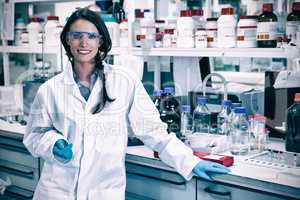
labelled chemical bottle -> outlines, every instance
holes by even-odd
[[[235,116],[232,122],[232,126],[233,128],[230,133],[230,143],[231,148],[230,150],[233,155],[244,155],[248,154],[250,145],[249,142],[249,123],[247,119],[245,107],[238,107],[234,109]]]
[[[181,139],[184,140],[185,140],[188,135],[192,134],[192,128],[193,122],[192,117],[190,113],[191,112],[191,108],[190,105],[182,105],[181,108],[181,122],[180,127]]]
[[[231,110],[231,101],[229,100],[224,100],[222,103],[222,109],[220,113],[218,114],[217,119],[217,124],[218,130],[216,131],[220,134],[224,135],[228,135],[229,131],[229,121],[228,121]]]
[[[162,100],[161,106],[162,104],[160,117],[163,122],[167,123],[168,127],[168,129],[167,129],[169,133],[172,132],[179,133],[180,129],[180,115],[177,110],[178,110],[178,106],[179,104],[175,98],[174,95],[174,88],[170,87],[166,87],[165,89],[164,87],[164,91],[163,95]]]
[[[291,43],[296,44],[296,37],[297,29],[300,24],[300,2],[294,2],[292,6],[292,12],[287,16],[286,29],[286,34],[288,39]]]
[[[221,12],[221,16],[219,18],[217,22],[218,26],[217,34],[218,42],[218,47],[228,47],[228,48],[237,46],[236,45],[236,37],[237,35],[236,30],[237,24],[237,20],[234,14],[234,9],[230,7],[226,8],[222,8]]]
[[[200,97],[197,97],[197,105],[193,113],[193,130],[194,132],[209,133],[211,124],[210,117],[211,114],[207,106],[206,107],[207,102],[207,98],[202,96],[198,96]]]
[[[257,33],[257,46],[261,48],[273,48],[277,47],[277,29],[278,21],[277,17],[273,12],[273,4],[267,3],[269,4],[263,4],[263,12],[262,14],[258,16]]]
[[[297,152],[295,153],[300,153],[300,93],[296,93],[295,95],[294,104],[288,108],[287,115],[287,128],[286,137],[285,141],[286,151]]]
[[[158,111],[161,112],[161,102],[162,90],[157,90],[153,92],[153,102]]]

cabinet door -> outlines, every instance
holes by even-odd
[[[280,197],[258,191],[249,190],[242,188],[237,187],[235,186],[231,186],[219,184],[198,179],[197,182],[197,200],[250,200],[286,200],[289,198]]]
[[[196,195],[195,178],[188,182],[178,174],[174,172],[166,171],[155,168],[134,164],[126,163],[126,195],[127,193],[126,199],[134,199],[135,196],[138,196],[138,199],[142,199],[147,200],[153,199],[157,200],[162,199],[170,199],[174,200],[179,199],[183,199],[196,200]]]

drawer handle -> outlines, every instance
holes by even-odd
[[[22,194],[11,190],[16,188],[17,189],[20,187],[14,186],[10,186],[6,189],[5,193],[7,196],[11,196],[12,197],[31,200],[33,197],[33,192],[29,192],[28,195]]]
[[[27,151],[27,150],[20,147],[15,146],[7,144],[0,143],[0,148],[12,151],[17,152],[28,154],[30,153]]]
[[[11,173],[21,175],[25,177],[32,178],[33,178],[33,176],[34,172],[30,170],[31,171],[24,171],[17,169],[11,168],[6,166],[0,165],[0,169],[1,169],[9,173]]]
[[[203,190],[206,192],[212,194],[223,196],[230,196],[231,194],[231,192],[229,191],[224,192],[212,190],[211,191],[210,187],[207,187]]]
[[[136,175],[152,179],[165,182],[170,183],[176,185],[185,185],[186,183],[186,181],[178,182],[164,179],[152,176],[146,175],[139,173],[133,172],[129,172],[127,171],[126,173],[134,175]]]

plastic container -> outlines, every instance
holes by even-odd
[[[229,127],[230,125],[228,120],[231,110],[230,111],[231,105],[231,101],[229,100],[225,100],[221,103],[223,104],[221,112],[217,115],[217,130],[218,134],[224,135],[228,135],[229,133],[230,128]]]
[[[263,12],[262,14],[258,16],[257,33],[257,46],[261,48],[273,48],[277,47],[277,31],[278,21],[277,17],[273,12],[273,4],[263,4]]]
[[[60,35],[61,31],[62,31],[60,27],[61,27],[59,23],[59,17],[57,16],[48,16],[47,19],[47,21],[44,27],[45,35],[45,40],[44,38],[45,44],[45,45],[49,46],[50,45],[59,45],[60,43]]]
[[[297,41],[296,35],[298,27],[300,24],[300,2],[294,2],[292,6],[292,11],[287,17],[286,27],[286,31],[287,39],[292,43],[296,44],[296,39]]]
[[[198,28],[195,33],[195,47],[198,48],[206,48],[207,46],[207,34],[204,28]]]
[[[128,47],[129,45],[128,29],[128,19],[124,19],[120,24],[120,47]]]
[[[294,104],[288,108],[287,115],[287,129],[285,143],[286,151],[297,152],[295,153],[300,153],[300,93],[296,93],[295,95]]]
[[[108,30],[109,34],[111,38],[112,43],[112,47],[119,47],[120,45],[120,26],[117,22],[117,18],[116,20],[114,17],[107,15],[103,16],[102,17]]]
[[[217,20],[219,19],[215,18],[207,18],[207,21],[205,27],[207,35],[207,47],[217,47],[217,29],[218,31],[217,26],[218,28],[217,24]]]
[[[192,13],[192,18],[194,21],[194,27],[195,31],[200,28],[205,28],[205,18],[203,16],[203,10],[201,9],[195,9],[191,11]]]
[[[28,30],[27,32],[26,30],[22,32],[20,37],[21,39],[21,45],[24,46],[22,45],[26,46],[29,45],[29,35]]]
[[[166,29],[164,30],[163,43],[163,47],[168,48],[169,48],[173,47],[173,43],[174,37],[176,37],[174,33],[174,29]]]
[[[256,47],[257,45],[256,37],[257,27],[257,16],[241,16],[237,26],[237,47],[248,47],[246,48]]]
[[[184,140],[185,140],[188,135],[192,134],[192,127],[193,123],[191,114],[190,113],[191,110],[190,105],[182,105],[181,108],[181,122],[180,127],[181,139]]]
[[[27,26],[28,35],[28,39],[29,45],[34,46],[39,44],[40,38],[39,34],[42,32],[42,27],[40,23],[39,22],[39,18],[37,17],[33,17],[30,19],[30,23]]]
[[[22,45],[21,36],[22,32],[26,31],[26,26],[23,18],[18,18],[16,19],[15,32],[15,37],[14,42],[15,40],[15,45],[20,46],[18,45]]]
[[[265,125],[266,123],[266,117],[262,115],[258,114],[254,114],[254,115],[250,117],[250,125],[249,129],[250,135],[250,151],[253,153],[259,153],[266,150],[267,148],[267,144],[268,136]]]
[[[180,16],[177,21],[177,47],[180,48],[193,48],[194,46],[194,21],[192,18],[192,14],[190,10],[181,10],[180,15]]]
[[[141,35],[145,35],[145,40],[144,38],[141,42],[141,47],[144,48],[150,48],[154,47],[156,31],[155,26],[155,22],[153,18],[152,13],[149,11],[151,10],[145,10],[144,13],[144,18],[141,18],[140,21]]]
[[[236,32],[237,20],[235,16],[234,15],[234,9],[230,7],[226,8],[222,8],[221,15],[218,20],[218,35],[217,33],[218,41],[218,47],[236,47]]]
[[[132,30],[133,36],[133,46],[137,47],[141,47],[141,27],[140,23],[141,19],[145,18],[144,17],[144,13],[139,9],[136,9],[135,12],[135,20],[132,25],[133,31]]]
[[[180,130],[180,114],[177,112],[178,106],[179,105],[177,101],[174,97],[174,88],[170,87],[166,87],[165,89],[164,87],[164,95],[162,101],[162,108],[160,116],[162,121],[166,123],[168,126],[167,131],[169,132],[167,133],[173,132],[178,134]]]
[[[210,131],[211,122],[210,119],[210,114],[211,114],[206,105],[207,101],[207,98],[205,97],[197,97],[197,105],[194,111],[193,116],[193,130],[194,132],[209,133]]]
[[[246,114],[246,109],[243,107],[238,107],[234,109],[235,114],[235,118],[233,120],[233,130],[230,132],[231,148],[230,150],[233,155],[247,155],[249,151],[249,125]]]

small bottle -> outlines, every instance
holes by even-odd
[[[49,46],[54,45],[59,45],[60,41],[60,30],[59,17],[57,16],[48,16],[47,19],[47,21],[44,27],[45,37],[44,42],[45,40],[45,45]]]
[[[294,2],[292,6],[292,12],[287,16],[286,31],[287,38],[291,43],[296,44],[296,37],[297,29],[300,24],[300,2]]]
[[[246,109],[243,107],[238,107],[234,109],[235,115],[235,116],[232,123],[233,125],[233,130],[230,132],[231,150],[230,150],[233,155],[246,155],[248,154],[250,145],[249,144],[249,125],[246,114]]]
[[[182,140],[185,140],[187,136],[191,134],[192,132],[192,117],[190,113],[191,110],[190,105],[182,105],[181,108],[181,130],[180,128],[181,136]]]
[[[135,9],[135,21],[134,21],[132,26],[133,30],[132,32],[133,34],[133,46],[136,47],[141,47],[141,26],[140,22],[144,17],[144,12],[143,12],[139,9]]]
[[[256,47],[257,43],[256,39],[257,25],[257,16],[241,16],[237,27],[237,47],[245,47],[247,48]]]
[[[34,46],[38,45],[39,43],[39,39],[40,41],[39,36],[40,32],[42,32],[42,27],[40,23],[39,22],[39,18],[37,17],[31,17],[30,22],[27,26],[28,36],[29,45]]]
[[[294,100],[294,104],[289,107],[287,113],[287,130],[286,134],[285,143],[286,151],[300,153],[300,93],[296,93],[295,96]]]
[[[234,14],[234,9],[230,7],[226,8],[222,8],[221,15],[218,20],[218,36],[217,34],[218,40],[218,47],[228,47],[228,48],[237,46],[236,45],[236,32],[237,20]]]
[[[231,105],[231,101],[229,100],[225,100],[221,103],[223,104],[221,112],[219,113],[217,117],[217,121],[218,133],[222,135],[228,135],[229,131],[229,123],[228,118],[230,114],[231,110],[230,111]]]
[[[180,12],[180,16],[177,21],[177,47],[180,48],[193,48],[194,46],[194,20],[192,19],[192,15],[191,10],[183,10]]]
[[[211,114],[207,106],[206,107],[207,99],[206,97],[197,97],[197,105],[194,111],[193,116],[193,130],[194,132],[209,133],[210,131],[211,122],[210,117]]]
[[[163,47],[165,48],[169,48],[173,47],[172,42],[174,34],[174,29],[166,29],[164,30],[163,43]]]
[[[229,128],[229,132],[231,132],[233,130],[232,123],[235,116],[234,110],[236,107],[240,107],[242,106],[241,103],[232,103],[231,105],[231,109],[230,113],[228,117]]]
[[[206,32],[204,28],[198,28],[195,33],[195,47],[198,48],[206,48],[207,46],[207,36]]]
[[[170,133],[171,132],[176,132],[178,133],[180,129],[180,116],[177,112],[178,105],[179,105],[177,101],[174,97],[174,88],[170,87],[166,87],[165,89],[164,87],[164,94],[162,100],[162,104],[160,117],[163,122],[167,123],[168,127],[167,131]]]
[[[195,31],[199,28],[204,28],[205,26],[205,18],[203,16],[203,9],[193,9],[192,12],[192,18],[194,21],[194,27]]]
[[[217,22],[218,18],[207,18],[207,23],[205,24],[205,28],[207,35],[207,47],[217,47],[217,29],[218,31]]]
[[[261,48],[273,48],[277,47],[277,27],[278,21],[277,17],[273,12],[273,4],[263,4],[263,12],[262,14],[258,16],[257,35],[257,46]]]
[[[23,18],[18,18],[16,19],[15,32],[15,45],[20,46],[21,44],[22,46],[21,35],[25,30],[26,32],[26,28],[25,23]]]

